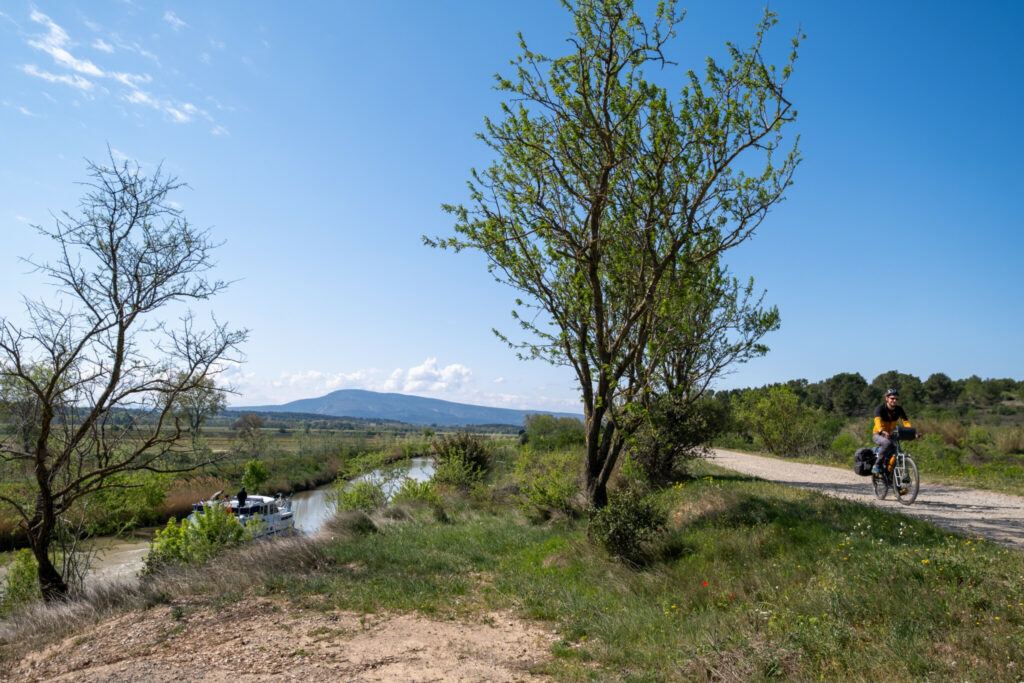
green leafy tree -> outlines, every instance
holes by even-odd
[[[659,3],[654,24],[646,25],[629,0],[564,1],[575,22],[569,55],[553,59],[529,50],[523,37],[514,78],[497,77],[497,89],[508,97],[501,121],[486,120],[482,138],[499,157],[489,169],[471,174],[469,206],[446,206],[456,219],[456,237],[424,241],[429,245],[482,250],[495,277],[525,294],[514,314],[529,339],[520,343],[498,333],[524,356],[571,367],[579,380],[586,427],[585,481],[588,498],[599,507],[607,502],[606,485],[629,435],[643,422],[643,410],[634,409],[673,376],[690,386],[685,356],[701,359],[721,320],[732,308],[732,297],[747,293],[718,269],[720,255],[748,239],[787,188],[799,159],[796,146],[785,152],[780,130],[796,116],[784,94],[800,40],[782,69],[766,64],[760,47],[775,17],[766,12],[749,49],[728,45],[730,61],[724,65],[708,58],[703,79],[689,70],[675,104],[666,89],[649,80],[644,68],[669,66],[662,52],[678,21],[674,2]],[[691,282],[723,291],[707,315],[695,315]]]
[[[197,382],[193,388],[178,395],[175,400],[173,407],[174,415],[185,422],[188,428],[191,439],[193,450],[198,449],[201,434],[200,430],[205,421],[226,409],[226,390],[217,387],[213,377],[204,377]]]
[[[872,405],[878,405],[884,401],[884,392],[892,387],[900,391],[900,403],[909,413],[919,409],[924,399],[924,391],[920,379],[913,375],[892,370],[877,376],[870,384]]]
[[[0,443],[0,465],[5,481],[21,482],[31,493],[26,497],[0,494],[0,499],[15,512],[37,562],[42,594],[47,601],[64,598],[69,586],[50,556],[51,544],[65,514],[103,489],[135,485],[119,475],[134,471],[180,472],[206,464],[202,460],[180,465],[170,456],[184,434],[172,413],[178,397],[203,385],[246,337],[246,331],[233,331],[215,321],[208,330],[199,329],[192,313],[185,313],[177,326],[167,319],[166,308],[209,299],[227,287],[225,282],[208,279],[214,245],[207,231],[194,229],[168,196],[182,184],[158,171],[148,178],[131,162],[119,164],[111,158],[111,166],[88,165],[90,180],[77,216],[66,212],[56,216],[53,229],[35,228],[57,248],[54,262],[26,261],[54,284],[54,295],[27,303],[22,318],[0,317],[0,386],[32,404],[18,428],[21,439]]]
[[[955,402],[958,392],[954,383],[949,376],[943,373],[933,373],[922,383],[922,388],[924,395],[924,400],[930,405],[942,407],[949,407]]]
[[[772,454],[792,456],[797,454],[811,441],[815,423],[821,416],[815,411],[800,405],[797,395],[790,388],[783,385],[777,385],[771,387],[746,391],[733,398],[732,407],[735,419],[754,436],[754,442]]]
[[[262,432],[263,418],[254,413],[245,413],[232,424],[232,429],[236,431],[238,436],[237,447],[241,452],[257,458],[262,454],[265,447],[265,438]]]
[[[869,397],[868,385],[865,379],[858,373],[840,373],[822,381],[821,394],[824,400],[824,408],[829,411],[844,416],[852,416],[864,414],[871,408],[873,399]]]
[[[242,481],[242,485],[248,490],[254,493],[258,491],[265,483],[269,479],[270,473],[265,463],[254,458],[246,463]]]

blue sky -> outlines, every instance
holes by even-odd
[[[450,235],[452,222],[439,205],[464,200],[470,167],[485,168],[492,156],[474,135],[499,107],[492,79],[517,53],[517,29],[541,53],[561,54],[571,25],[566,11],[551,1],[150,3],[110,0],[85,3],[0,1],[0,314],[19,319],[19,295],[46,291],[17,257],[50,254],[28,225],[52,225],[51,213],[77,206],[87,158],[103,162],[107,152],[170,172],[191,186],[174,197],[194,225],[208,226],[219,241],[217,276],[238,281],[212,304],[219,318],[251,330],[246,363],[226,374],[240,392],[233,404],[278,403],[346,388],[394,391],[486,405],[576,411],[578,391],[567,369],[518,360],[490,331],[516,331],[509,315],[516,293],[492,282],[479,255],[435,251],[422,246],[421,235]],[[779,62],[798,26],[807,34],[791,84],[804,160],[786,201],[772,212],[755,237],[728,257],[734,274],[753,278],[782,313],[782,329],[766,339],[772,351],[719,381],[719,389],[858,371],[868,380],[891,368],[912,374],[1024,378],[1021,260],[1024,255],[1024,143],[1020,134],[1024,56],[1017,46],[1024,5],[1016,2],[833,2],[778,0],[770,56]],[[677,92],[686,68],[701,69],[704,55],[724,56],[724,41],[749,42],[764,3],[745,0],[692,1],[669,54],[681,67],[657,74],[660,82]]]

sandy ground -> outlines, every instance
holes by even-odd
[[[144,681],[151,683],[186,681],[232,682],[247,681],[459,681],[500,682],[548,680],[529,671],[547,657],[554,635],[505,613],[493,613],[474,623],[434,620],[414,615],[364,615],[296,610],[270,599],[253,597],[217,610],[174,603],[109,619],[80,634],[25,657],[3,680],[17,681]]]
[[[860,477],[853,472],[852,467],[845,469],[827,466],[806,464],[715,449],[710,461],[723,467],[762,479],[815,490],[819,492],[927,520],[943,528],[964,534],[975,536],[1024,550],[1024,498],[978,490],[922,483],[916,501],[908,507],[898,503],[891,494],[885,501],[875,499],[870,477]]]

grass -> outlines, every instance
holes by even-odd
[[[465,499],[446,500],[448,523],[439,522],[429,507],[396,508],[372,519],[355,512],[335,520],[322,540],[287,539],[285,544],[259,544],[201,570],[163,575],[135,590],[129,606],[185,598],[218,604],[248,593],[279,596],[303,607],[379,612],[417,612],[441,618],[479,615],[494,609],[513,609],[525,618],[539,620],[560,636],[543,671],[560,680],[986,680],[1017,680],[1024,665],[1024,554],[980,539],[952,535],[926,523],[802,490],[734,475],[701,462],[694,478],[659,494],[672,513],[657,545],[658,562],[640,572],[613,561],[588,541],[584,522],[530,523],[510,506],[475,508]],[[25,639],[9,626],[2,634],[2,653],[10,662]],[[98,611],[82,609],[81,624],[91,623]],[[63,618],[50,628],[67,628],[67,606]]]

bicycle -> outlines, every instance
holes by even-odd
[[[900,440],[912,440],[916,438],[916,429],[908,427],[898,426],[891,432],[890,439],[895,446],[895,452],[884,465],[880,474],[872,474],[872,481],[876,497],[882,501],[886,498],[890,489],[894,492],[896,498],[901,504],[910,505],[915,501],[919,491],[919,476],[917,467],[910,455],[903,451]],[[876,446],[872,449],[876,456],[880,447]]]

